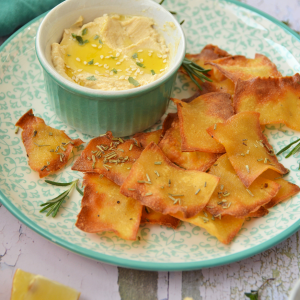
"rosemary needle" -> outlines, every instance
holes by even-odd
[[[278,152],[276,155],[278,155],[284,152],[288,149],[294,144],[300,141],[300,139],[298,139],[293,142],[289,144]]]
[[[299,143],[292,149],[293,150],[284,157],[287,158],[294,154],[298,151],[299,151],[300,147],[300,143]]]
[[[39,211],[41,212],[45,212],[43,211],[48,210],[46,216],[48,216],[52,214],[52,218],[56,216],[59,209],[65,199],[69,194],[75,186],[77,191],[82,195],[83,195],[83,193],[80,189],[77,184],[79,180],[78,179],[76,180],[68,183],[64,183],[56,182],[48,180],[45,180],[46,183],[57,186],[70,186],[70,188],[61,194],[54,198],[40,205],[40,206],[44,207]]]
[[[208,81],[212,82],[212,80],[203,74],[208,72],[212,69],[205,69],[188,59],[186,58],[184,58],[182,65],[183,69],[185,70],[187,74],[191,79],[197,86],[201,91],[202,89],[202,88],[195,78],[196,77],[202,81],[203,82]]]

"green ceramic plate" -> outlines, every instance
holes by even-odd
[[[1,47],[0,57],[0,198],[4,206],[22,222],[43,236],[57,244],[82,255],[105,262],[131,268],[151,270],[190,270],[230,263],[256,254],[269,248],[285,239],[300,228],[300,206],[299,195],[277,206],[265,217],[247,221],[238,235],[230,245],[224,246],[202,229],[183,222],[177,230],[159,226],[142,226],[139,232],[140,241],[124,241],[112,233],[90,234],[79,231],[74,225],[80,206],[80,195],[74,192],[60,210],[58,216],[54,219],[39,213],[39,204],[61,193],[63,189],[48,185],[28,168],[26,154],[19,135],[14,133],[14,125],[21,115],[31,108],[51,126],[65,130],[70,137],[89,141],[90,137],[82,134],[67,126],[58,119],[49,106],[45,92],[42,71],[35,55],[35,35],[42,16],[22,28]],[[185,19],[184,28],[187,39],[189,52],[197,53],[208,43],[215,44],[233,54],[243,54],[252,58],[257,51],[269,57],[283,74],[290,75],[300,71],[300,40],[296,34],[280,22],[263,13],[238,2],[231,1],[211,0],[184,1],[168,0],[165,5],[171,10],[177,12],[179,20]],[[267,126],[266,133],[276,152],[291,141],[298,138],[300,134],[281,125]],[[184,76],[179,75],[172,95],[180,99],[190,96],[196,88]],[[286,179],[300,185],[299,154],[288,159],[278,158],[291,171]],[[79,173],[71,171],[71,166],[80,152],[76,152],[70,159],[67,166],[60,172],[48,179],[67,182],[83,176]],[[151,130],[159,129],[162,122],[158,122]],[[171,104],[167,112],[175,112],[175,107]]]

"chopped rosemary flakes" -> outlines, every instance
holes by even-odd
[[[265,165],[266,163],[267,165],[268,160],[266,157],[264,160]]]
[[[117,151],[124,152],[124,150],[122,149],[116,149]]]
[[[217,126],[217,124],[214,124],[214,130],[216,130]]]
[[[47,165],[50,165],[50,163],[51,162],[47,161]]]
[[[50,149],[50,152],[54,152],[54,149]]]
[[[176,201],[177,199],[176,200],[173,196],[169,195],[168,196],[172,201]]]
[[[129,151],[131,151],[133,147],[133,144],[131,144],[129,148]]]
[[[103,166],[108,172],[109,170],[108,166],[103,164]]]
[[[47,166],[44,166],[39,170],[42,171],[45,169],[46,169]]]
[[[148,193],[146,193],[145,196],[149,196],[153,194],[150,192]]]
[[[231,194],[228,192],[224,192],[223,195],[225,197],[229,196]]]
[[[19,127],[16,127],[15,130],[15,134],[17,134],[19,130]]]
[[[152,184],[152,182],[150,181],[140,180],[136,181],[139,183]]]
[[[164,189],[164,186],[161,186],[161,189]]]
[[[53,133],[51,132],[49,132],[49,136],[53,136]]]
[[[208,186],[207,185],[207,182],[205,182],[204,187]]]
[[[246,154],[249,154],[250,152],[250,150],[247,150]]]
[[[203,219],[204,223],[206,223],[210,220],[209,219],[205,217],[200,217]]]
[[[95,157],[96,156],[92,155],[92,160],[95,164],[96,160]]]
[[[92,159],[89,157],[86,158],[91,161]]]
[[[169,178],[168,183],[169,188],[171,184],[171,180]]]
[[[224,185],[222,184],[220,187],[221,191],[222,190],[224,189]]]
[[[156,165],[161,165],[163,163],[160,161],[158,161],[153,163]]]
[[[202,190],[200,188],[196,191],[195,195],[196,195]]]
[[[34,143],[36,146],[41,147],[48,146],[52,146],[50,145],[40,145],[36,143]]]
[[[151,182],[149,175],[146,173],[146,175],[148,182]]]
[[[36,129],[35,131],[34,129],[33,136],[34,137],[35,137],[37,133]]]
[[[130,167],[126,168],[129,170],[132,168]]]
[[[239,154],[242,156],[245,156],[245,154],[243,153]]]
[[[66,149],[62,146],[60,146],[61,150],[63,150],[65,153]]]
[[[254,196],[250,190],[248,189],[245,190],[248,192],[253,198]]]
[[[256,160],[259,162],[264,160],[261,158]]]
[[[203,213],[205,217],[208,217],[207,213],[205,212]]]
[[[247,172],[250,173],[250,170],[248,165],[245,165]]]
[[[135,189],[129,188],[128,189],[128,190],[133,191],[135,191]]]
[[[155,170],[154,169],[154,173],[159,177],[160,176],[158,172]]]
[[[255,144],[253,145],[257,148],[259,147]]]

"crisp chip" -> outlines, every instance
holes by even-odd
[[[127,240],[135,240],[140,223],[142,212],[142,205],[137,201],[131,198],[126,197],[120,194],[120,187],[105,177],[100,178],[99,173],[86,173],[84,176],[84,186],[85,184],[84,195],[81,204],[81,210],[77,218],[76,227],[83,231],[91,233],[97,233],[105,231],[113,231],[120,237]]]
[[[263,206],[261,207],[257,210],[248,214],[246,217],[247,219],[248,217],[255,218],[262,217],[268,214],[269,212],[269,210]]]
[[[67,164],[72,148],[80,145],[84,142],[79,139],[73,140],[66,135],[64,131],[56,129],[46,125],[43,119],[34,116],[32,109],[31,109],[20,118],[16,124],[23,129],[22,134],[22,138],[27,154],[30,168],[38,172],[40,179],[59,170]]]
[[[205,171],[209,169],[212,164],[216,161],[219,156],[219,154],[204,152],[195,151],[193,152],[181,152],[181,139],[179,126],[179,122],[178,118],[173,121],[172,126],[168,130],[159,144],[159,146],[167,157],[175,164],[186,169],[193,170]]]
[[[161,139],[162,133],[162,129],[154,131],[145,133],[144,132],[138,133],[133,136],[133,139],[137,141],[139,146],[143,147],[144,148],[153,141],[154,143],[158,144]]]
[[[219,218],[215,218],[208,212],[204,210],[193,217],[189,218],[185,218],[179,213],[173,215],[174,217],[205,229],[208,233],[217,238],[220,242],[225,244],[229,244],[238,233],[243,225],[245,219],[232,217],[233,216],[226,215]]]
[[[251,111],[255,111],[260,113],[260,124],[282,123],[286,124],[289,128],[300,131],[300,125],[299,121],[300,117],[299,101],[300,93],[300,74],[295,74],[294,76],[275,78],[256,78],[245,81],[239,80],[236,86],[236,90],[234,98],[234,105],[236,112]]]
[[[202,89],[199,94],[202,95],[209,93],[216,92],[228,93],[229,94],[232,96],[234,95],[235,87],[234,82],[229,79],[226,78],[225,80],[219,81],[214,80],[213,82],[206,81],[200,84]]]
[[[121,193],[127,196],[138,200],[144,205],[164,214],[176,213],[180,210],[185,217],[192,217],[201,211],[207,203],[218,183],[219,178],[209,174],[194,170],[185,170],[171,163],[158,146],[152,142],[144,150],[133,166],[128,176],[121,187]]]
[[[175,113],[169,113],[165,119],[162,126],[162,136],[164,136],[166,132],[170,127],[171,129],[171,126],[174,120],[178,118],[177,112]]]
[[[105,175],[108,178],[120,186],[128,175],[133,164],[140,154],[142,149],[136,146],[133,140],[128,140],[124,142],[122,139],[113,138],[111,132],[108,132],[105,136],[101,136],[91,140],[74,164],[72,170],[84,172],[94,172]]]
[[[273,180],[277,183],[280,184],[281,187],[279,191],[275,197],[269,202],[265,205],[263,206],[268,209],[273,207],[279,203],[287,200],[291,197],[299,193],[300,189],[298,186],[285,180],[285,179],[281,178],[280,174],[272,170],[266,170],[268,171],[264,172],[261,176],[268,179]]]
[[[189,103],[185,103],[177,99],[172,100],[177,104],[178,114],[180,122],[180,130],[182,141],[182,151],[196,151],[218,153],[225,153],[225,147],[210,137],[206,130],[210,126],[220,122],[224,122],[234,114],[229,94],[221,93],[210,93],[198,97]]]
[[[208,203],[206,209],[213,215],[229,215],[240,218],[245,217],[250,213],[257,210],[262,206],[269,202],[278,192],[280,188],[279,184],[273,181],[260,177],[255,180],[248,189],[244,185],[240,179],[236,175],[236,173],[229,160],[227,154],[223,154],[210,169],[209,173],[220,178],[219,183]]]
[[[272,147],[268,142],[267,138],[263,134],[259,122],[259,113],[253,112],[243,112],[233,116],[224,123],[217,124],[215,129],[212,125],[207,131],[211,136],[224,146],[228,155],[230,161],[237,174],[246,187],[249,187],[258,176],[268,169],[272,169],[284,175],[288,170],[283,165],[279,163],[275,155]]]
[[[148,207],[144,206],[142,212],[141,224],[152,224],[163,225],[174,228],[174,229],[177,228],[180,222],[180,220],[173,217],[169,215],[165,215],[161,213],[155,211]]]
[[[255,54],[255,59],[250,59],[240,55],[232,56],[215,60],[207,63],[215,67],[227,77],[235,83],[237,83],[238,79],[245,80],[257,77],[270,77],[268,76],[277,77],[281,77],[281,73],[277,69],[276,65],[270,61],[267,57],[261,54]]]

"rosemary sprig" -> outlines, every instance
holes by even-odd
[[[56,182],[48,180],[45,180],[46,183],[57,186],[70,186],[70,188],[58,196],[53,199],[49,200],[46,202],[40,205],[40,206],[45,207],[40,210],[41,214],[43,211],[48,210],[46,216],[48,216],[52,214],[52,218],[56,216],[59,209],[65,199],[69,194],[75,186],[77,191],[82,195],[83,195],[83,193],[80,189],[77,184],[79,180],[78,179],[76,180],[68,183],[64,183]]]
[[[274,278],[270,278],[268,279],[256,290],[251,290],[251,292],[249,293],[245,293],[245,296],[250,299],[253,300],[258,300],[258,293],[261,288],[262,290],[264,286],[270,281],[272,281],[276,279]]]
[[[278,152],[276,155],[278,155],[286,151],[287,150],[293,145],[297,143],[297,145],[284,157],[287,158],[294,154],[298,151],[299,151],[300,147],[300,138],[292,142]]]
[[[195,78],[196,77],[202,81],[203,82],[207,81],[212,82],[212,80],[206,76],[204,74],[210,71],[212,69],[205,69],[198,65],[192,61],[186,58],[184,58],[182,65],[182,66],[187,73],[191,79],[197,86],[201,91],[202,89],[202,88]]]

